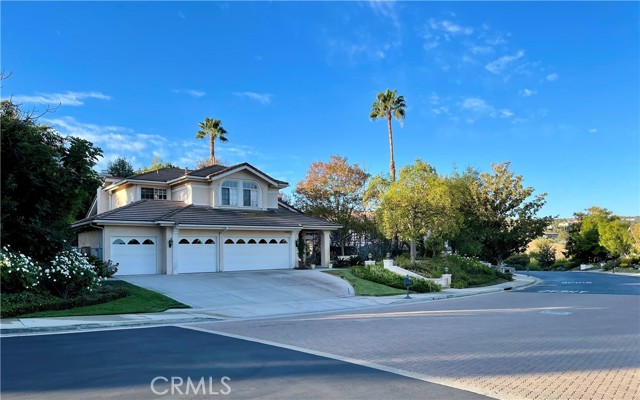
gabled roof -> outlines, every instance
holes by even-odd
[[[284,187],[288,186],[287,182],[275,179],[248,163],[242,163],[231,166],[217,165],[209,166],[193,171],[186,169],[168,167],[149,172],[134,175],[120,180],[116,182],[111,182],[110,187],[115,187],[134,181],[139,181],[165,183],[173,183],[181,178],[187,179],[191,178],[201,180],[204,178],[214,178],[224,176],[242,170],[246,169],[252,172],[275,185],[275,186]]]
[[[282,208],[263,210],[251,210],[220,208],[198,205],[187,205],[183,202],[163,200],[140,200],[110,211],[78,221],[71,226],[75,228],[80,228],[93,223],[98,225],[109,224],[160,224],[172,223],[181,226],[199,226],[248,228],[317,229],[337,229],[342,226]]]

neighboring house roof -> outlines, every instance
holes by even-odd
[[[263,210],[247,210],[223,208],[214,208],[209,206],[195,205],[187,205],[183,202],[163,200],[140,200],[110,211],[78,221],[71,226],[75,228],[80,228],[94,223],[98,225],[106,223],[121,223],[125,224],[150,223],[154,224],[171,223],[181,226],[243,227],[256,228],[288,228],[311,229],[337,229],[342,226],[282,208]]]

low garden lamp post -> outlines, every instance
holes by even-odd
[[[405,298],[406,299],[411,299],[410,295],[409,297],[410,288],[412,281],[411,277],[407,274],[404,279],[404,283],[407,290],[407,294]]]

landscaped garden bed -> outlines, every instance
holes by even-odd
[[[83,255],[70,251],[61,251],[50,262],[39,263],[27,256],[4,247],[0,253],[1,292],[0,297],[1,304],[0,313],[1,318],[14,317],[41,317],[95,315],[165,311],[170,308],[183,308],[187,306],[165,296],[121,281],[106,279],[117,271],[116,266],[108,262],[104,263],[94,260],[94,265]]]

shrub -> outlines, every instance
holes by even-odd
[[[90,291],[97,287],[101,280],[97,275],[92,266],[84,255],[71,251],[62,251],[56,255],[50,266],[42,268],[40,278],[42,286],[49,290],[53,294],[58,296],[63,299],[67,299],[85,291]]]
[[[530,256],[526,254],[515,254],[510,256],[504,260],[504,263],[511,266],[516,267],[516,269],[522,269],[522,267],[526,267],[530,262]]]
[[[348,259],[344,259],[336,258],[333,262],[333,267],[336,268],[347,268],[351,266],[350,260]]]
[[[94,272],[96,273],[98,277],[103,278],[111,278],[118,270],[118,263],[114,263],[112,260],[103,261],[94,256],[88,256],[87,260],[92,264]]]
[[[361,257],[357,256],[352,256],[349,261],[351,266],[356,266],[365,264]]]
[[[614,268],[620,268],[621,261],[619,260],[612,260],[607,262],[606,262],[603,267],[604,270],[609,271],[607,270],[611,270]]]
[[[488,266],[476,259],[454,255],[449,255],[430,259],[417,261],[415,264],[409,264],[404,268],[424,276],[435,277],[439,277],[444,273],[446,268],[452,276],[452,280],[451,284],[453,288],[465,288],[471,286],[480,286],[497,283],[501,281],[509,281],[513,279],[510,275],[503,274]]]
[[[2,307],[0,311],[0,317],[4,318],[17,316],[40,311],[49,311],[66,309],[103,303],[125,297],[129,294],[124,287],[106,286],[102,286],[90,293],[84,293],[66,300],[43,291],[36,291],[6,294],[2,294]]]
[[[4,246],[0,252],[0,275],[1,289],[2,293],[16,293],[34,289],[38,286],[40,269],[39,265],[29,257],[21,253],[10,250],[8,246]]]
[[[405,289],[404,281],[404,277],[378,265],[374,266],[357,266],[352,268],[353,275],[363,279],[382,284],[392,287],[401,289]],[[440,286],[433,282],[424,279],[416,278],[412,278],[413,282],[411,286],[411,290],[422,293],[431,292],[437,292],[441,290]]]

